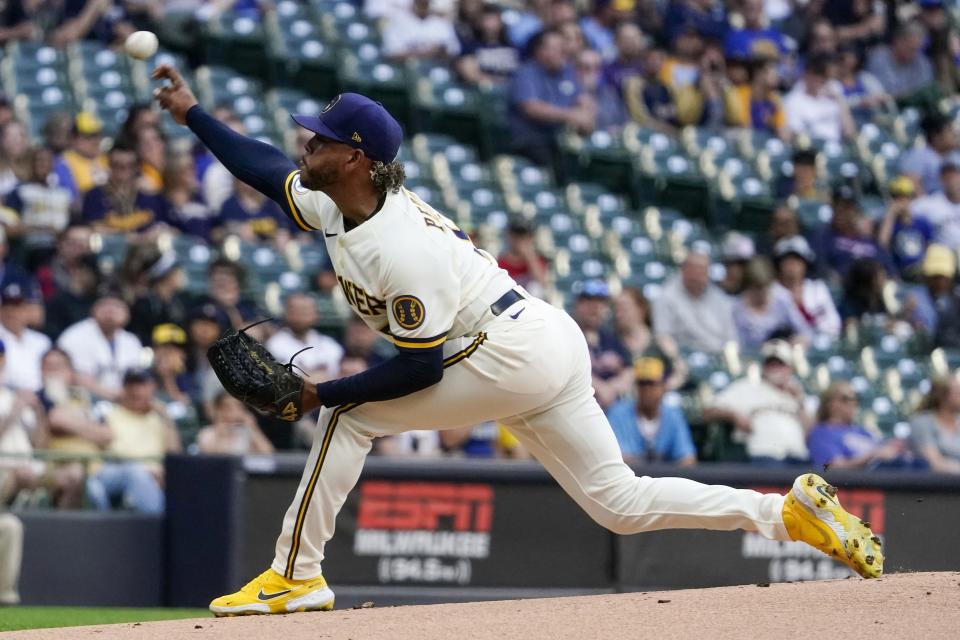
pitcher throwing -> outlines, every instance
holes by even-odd
[[[844,562],[865,578],[882,574],[880,542],[865,523],[847,513],[838,502],[835,489],[815,474],[801,475],[786,496],[697,483],[688,479],[639,477],[625,464],[610,425],[594,398],[588,349],[580,329],[565,312],[529,295],[457,226],[402,186],[405,172],[396,158],[402,141],[402,129],[382,105],[359,94],[338,94],[319,114],[291,116],[298,125],[313,132],[297,167],[279,150],[236,133],[204,112],[175,68],[159,66],[152,77],[169,81],[155,92],[157,100],[180,124],[186,124],[234,175],[278,202],[303,231],[322,233],[340,285],[351,307],[366,323],[396,345],[397,356],[362,373],[316,385],[306,383],[243,333],[229,335],[210,351],[212,363],[227,390],[257,409],[291,421],[320,407],[320,417],[300,485],[284,519],[271,567],[235,593],[214,599],[209,607],[216,616],[332,609],[335,597],[322,576],[324,546],[334,533],[335,517],[358,478],[374,438],[412,429],[445,429],[495,420],[505,424],[595,522],[621,535],[670,528],[753,531],[773,540],[801,540]]]

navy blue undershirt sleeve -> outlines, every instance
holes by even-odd
[[[398,354],[390,359],[359,374],[322,383],[316,385],[318,396],[322,404],[327,407],[340,406],[346,404],[389,400],[405,396],[438,383],[444,375],[442,344],[434,348],[410,350],[400,349]]]
[[[188,126],[222,164],[236,177],[278,203],[288,215],[293,215],[288,206],[284,186],[286,178],[298,167],[283,152],[270,145],[242,135],[236,132],[204,111],[198,104],[187,110],[186,121]]]

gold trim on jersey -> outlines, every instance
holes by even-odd
[[[298,226],[305,231],[314,231],[318,230],[307,223],[295,202],[292,195],[292,185],[294,177],[300,173],[299,169],[289,173],[285,180],[284,189],[287,201],[291,212],[291,216]]]
[[[296,558],[299,551],[302,532],[308,509],[336,428],[341,415],[363,404],[358,402],[345,404],[335,409],[330,419],[322,441],[318,457],[299,506],[284,576],[288,580],[293,580]],[[447,368],[471,356],[485,342],[487,335],[482,331],[466,348],[444,359],[443,366]]]
[[[410,349],[422,349],[435,347],[444,343],[446,339],[446,333],[430,338],[410,338],[391,335],[391,339],[395,346]]]

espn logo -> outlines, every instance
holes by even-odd
[[[493,502],[493,489],[490,485],[473,484],[368,481],[361,486],[357,525],[359,530],[489,532],[492,526]]]

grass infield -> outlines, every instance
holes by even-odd
[[[210,612],[206,609],[144,608],[51,607],[24,607],[10,606],[0,608],[0,632],[29,629],[151,621],[203,617],[211,617]]]

